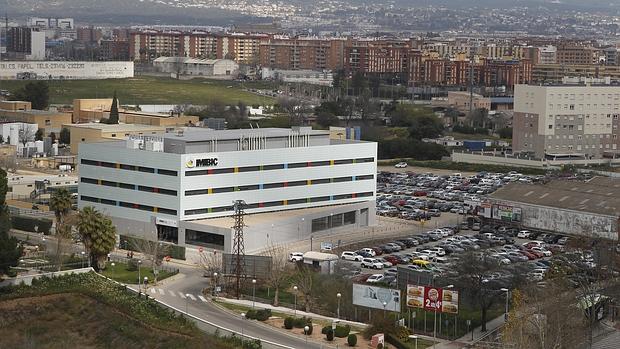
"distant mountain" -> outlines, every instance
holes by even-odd
[[[444,6],[450,8],[488,7],[489,8],[507,8],[527,6],[529,7],[536,6],[542,6],[555,7],[565,9],[583,9],[587,10],[608,9],[616,9],[620,8],[620,3],[616,0],[396,0],[396,4],[400,6]]]

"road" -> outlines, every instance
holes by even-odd
[[[228,329],[246,335],[276,343],[292,348],[305,348],[312,349],[327,348],[324,344],[307,342],[301,337],[295,336],[265,324],[260,323],[254,320],[247,320],[226,311],[208,301],[202,295],[202,289],[208,285],[200,270],[187,268],[183,270],[185,276],[162,286],[154,286],[149,289],[148,294],[152,297],[183,311],[187,310],[190,314]],[[199,327],[206,329],[207,325],[198,323]],[[220,331],[221,335],[225,333]]]

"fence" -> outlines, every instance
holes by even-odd
[[[44,276],[49,277],[60,276],[70,274],[78,274],[85,273],[93,271],[93,269],[89,267],[89,268],[74,269],[70,270],[62,271],[58,271],[31,275],[19,276],[15,278],[6,280],[0,283],[0,287],[11,285],[18,285],[22,283],[26,285],[31,285],[33,280]]]

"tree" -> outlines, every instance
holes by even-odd
[[[37,129],[37,130],[34,137],[35,141],[41,141],[43,140],[44,134],[42,129]]]
[[[56,222],[55,236],[57,240],[56,259],[59,272],[62,267],[62,258],[69,241],[71,240],[71,224],[68,224],[68,217],[70,213],[72,204],[71,194],[64,188],[60,188],[53,192],[50,199],[50,209],[54,211]]]
[[[312,299],[314,276],[314,272],[309,268],[305,265],[298,265],[298,269],[294,279],[295,284],[298,288],[298,292],[301,292],[304,306],[306,312],[310,312],[313,297]]]
[[[583,312],[580,308],[575,306],[575,293],[562,277],[545,281],[545,286],[531,285],[519,290],[512,291],[513,307],[509,314],[508,320],[502,335],[502,342],[516,349],[540,349],[573,348],[580,347],[586,338],[586,320]]]
[[[411,139],[420,140],[424,138],[436,138],[442,135],[443,131],[443,125],[437,117],[433,115],[416,115],[411,120],[411,125],[409,129]]]
[[[131,239],[132,247],[139,252],[143,254],[145,261],[149,263],[154,275],[154,282],[156,285],[157,281],[160,266],[161,266],[164,257],[169,253],[170,249],[170,245],[166,243],[155,241],[140,239]]]
[[[278,98],[278,104],[283,111],[289,115],[290,121],[292,125],[302,125],[306,123],[305,115],[311,111],[308,104],[305,100],[296,98],[282,96]]]
[[[19,142],[23,144],[24,148],[25,147],[27,143],[34,141],[35,137],[35,133],[32,128],[28,125],[23,123],[20,127],[18,135],[19,138]]]
[[[53,145],[56,141],[57,137],[55,132],[51,132],[50,135],[51,142]]]
[[[488,116],[489,116],[488,110],[484,108],[473,109],[472,113],[468,114],[467,118],[469,121],[471,127],[478,127],[487,128],[487,122],[489,122]]]
[[[47,108],[49,104],[49,87],[46,81],[38,81],[34,82],[28,82],[25,86],[18,90],[13,93],[13,100],[23,101],[27,101],[31,102],[33,110],[34,109],[42,110]]]
[[[116,91],[114,91],[112,103],[110,110],[109,118],[106,119],[104,118],[101,119],[100,122],[106,124],[119,124],[119,119],[118,102],[117,98]]]
[[[325,128],[329,128],[331,126],[338,126],[339,122],[339,120],[335,115],[328,112],[320,112],[317,116],[316,120],[317,124]]]
[[[499,287],[493,282],[489,280],[487,276],[498,269],[499,265],[495,259],[490,258],[489,253],[485,251],[480,253],[469,252],[462,255],[456,263],[452,271],[454,283],[457,288],[461,289],[470,300],[474,304],[481,310],[481,328],[483,332],[486,331],[487,316],[487,312],[499,298],[500,294]]]
[[[498,129],[498,134],[500,138],[507,139],[512,139],[513,131],[514,130],[510,127],[506,127],[499,130]]]
[[[63,127],[60,132],[60,136],[59,140],[61,144],[70,144],[70,131],[68,128],[64,127]]]
[[[8,236],[8,232],[10,228],[10,221],[5,202],[7,190],[8,192],[7,176],[6,172],[0,169],[0,274],[7,274],[11,267],[17,266],[24,250],[18,243],[17,239]]]
[[[4,142],[4,138],[1,134],[0,136],[0,144],[3,144]]]
[[[364,75],[363,73],[358,71],[353,76],[351,80],[351,86],[353,91],[353,95],[357,96],[361,94],[364,90],[368,88],[369,85],[368,80]]]
[[[88,251],[91,264],[97,272],[104,266],[107,255],[114,249],[116,242],[116,230],[110,219],[91,206],[88,206],[79,212],[77,226],[78,232],[82,239],[85,246]]]
[[[271,269],[267,277],[267,284],[274,289],[274,298],[273,305],[277,307],[279,304],[279,293],[281,288],[285,286],[290,275],[289,261],[288,260],[285,246],[281,245],[276,245],[270,242],[264,254],[265,255],[271,257]]]

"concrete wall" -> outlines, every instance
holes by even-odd
[[[33,280],[43,277],[53,277],[66,275],[73,274],[79,274],[86,273],[94,271],[91,267],[87,268],[75,269],[64,271],[54,272],[39,274],[20,276],[0,282],[0,287],[3,287],[11,285],[18,285],[22,283],[26,285],[31,285]]]
[[[564,165],[575,165],[579,166],[601,164],[605,164],[609,165],[614,164],[620,164],[620,158],[613,159],[569,160],[535,160],[519,159],[507,156],[495,156],[501,154],[498,152],[494,156],[493,153],[486,152],[483,156],[480,152],[474,153],[458,152],[454,151],[451,155],[451,160],[455,162],[498,165],[505,166],[548,168],[558,167]]]
[[[122,78],[129,78],[134,76],[134,66],[133,62],[69,62],[44,61],[2,61],[0,64],[0,80],[16,80],[19,73],[32,73],[36,74],[37,79],[64,79],[68,80],[79,79],[99,79]]]
[[[608,216],[585,212],[533,205],[506,201],[495,201],[498,203],[521,208],[522,212],[522,227],[578,236],[585,236],[593,238],[600,238],[618,240],[619,235],[618,216]]]

